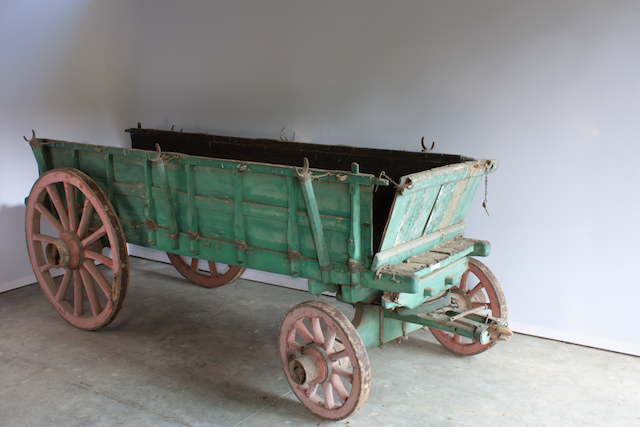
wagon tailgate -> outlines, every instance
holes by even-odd
[[[476,160],[437,168],[402,177],[392,207],[382,240],[379,253],[375,255],[371,270],[388,263],[393,265],[419,253],[426,251],[443,242],[463,233],[466,225],[463,221],[483,176],[496,170],[499,164],[498,160]]]

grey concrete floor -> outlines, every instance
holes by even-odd
[[[365,407],[352,418],[334,423],[316,418],[299,403],[284,378],[277,352],[278,327],[282,317],[293,304],[316,298],[303,292],[242,280],[218,289],[204,289],[187,282],[169,265],[131,257],[131,278],[128,296],[121,314],[111,325],[94,332],[85,332],[68,325],[52,308],[36,284],[0,294],[0,426],[313,426],[324,425],[373,426],[640,426],[640,358],[516,334],[513,339],[475,357],[457,357],[441,347],[428,331],[416,331],[408,341],[368,350],[372,371],[372,389]],[[354,310],[328,297],[321,297],[350,316]]]

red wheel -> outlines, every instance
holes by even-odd
[[[309,301],[294,306],[284,317],[280,326],[279,341],[279,352],[285,374],[296,396],[309,411],[322,418],[330,420],[340,420],[355,414],[365,403],[369,393],[371,379],[370,366],[366,350],[355,328],[343,314],[329,304],[319,301]]]
[[[39,284],[48,299],[65,320],[80,329],[95,330],[112,322],[122,307],[126,295],[129,273],[126,241],[114,209],[105,194],[91,178],[76,169],[62,168],[44,173],[35,183],[29,195],[26,211],[26,240],[31,263]],[[61,279],[52,279],[51,268],[65,269]]]
[[[216,263],[211,261],[208,262],[209,270],[200,270],[198,267],[200,259],[195,258],[191,258],[189,263],[184,257],[176,254],[168,253],[167,254],[171,262],[180,274],[190,281],[204,287],[219,287],[230,283],[238,279],[244,272],[246,268],[235,266],[228,266],[228,270],[223,273],[219,273]]]
[[[478,313],[505,319],[507,318],[507,311],[505,298],[497,279],[487,267],[479,261],[470,257],[468,270],[463,275],[459,287],[452,288],[452,299],[465,311],[485,304],[488,308]],[[436,339],[448,350],[459,355],[474,355],[485,351],[495,345],[497,341],[492,341],[485,346],[471,339],[433,328],[429,328]]]

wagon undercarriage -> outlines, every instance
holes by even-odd
[[[30,141],[41,175],[27,199],[27,243],[33,268],[46,297],[70,324],[89,331],[111,323],[122,307],[128,284],[127,242],[164,251],[181,274],[198,285],[212,288],[232,282],[249,268],[309,279],[308,293],[335,292],[338,299],[355,306],[357,312],[351,322],[327,303],[312,301],[293,307],[282,319],[279,343],[282,366],[295,394],[312,413],[334,421],[352,415],[365,403],[370,387],[370,372],[366,349],[404,338],[411,332],[426,326],[450,352],[468,355],[477,354],[510,337],[505,298],[496,277],[473,256],[488,256],[489,242],[464,237],[464,218],[482,177],[496,169],[498,162],[457,156],[317,145],[142,129],[129,129],[134,150],[35,138]],[[62,279],[52,278],[55,267],[63,270]]]

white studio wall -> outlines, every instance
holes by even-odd
[[[640,289],[633,266],[640,255],[636,242],[640,237],[640,131],[637,124],[640,113],[640,25],[640,3],[632,1],[353,1],[298,2],[292,1],[57,1],[0,1],[0,291],[34,282],[24,243],[24,199],[38,175],[35,160],[23,137],[35,129],[38,136],[104,145],[129,145],[124,129],[141,122],[146,127],[243,136],[276,138],[284,125],[288,138],[295,131],[297,141],[419,151],[420,138],[435,142],[437,151],[501,160],[500,169],[488,178],[488,218],[481,206],[483,195],[478,193],[468,217],[468,236],[492,241],[492,255],[485,261],[502,283],[508,302],[510,325],[517,331],[639,355],[640,343],[630,303],[640,300]],[[271,275],[261,280],[284,283],[291,279]]]

